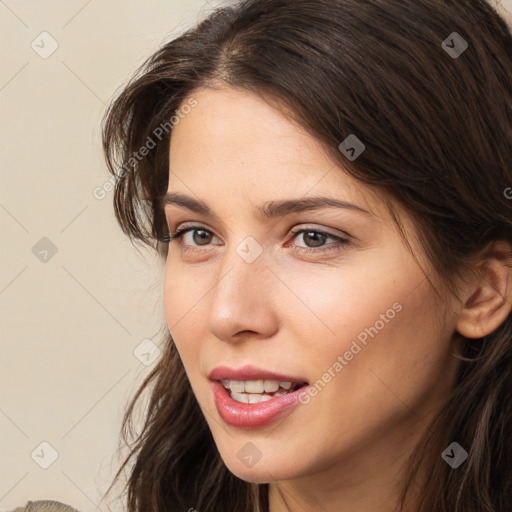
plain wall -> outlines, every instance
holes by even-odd
[[[164,323],[160,285],[162,268],[157,258],[148,253],[137,254],[117,225],[112,208],[112,193],[105,189],[108,176],[100,146],[100,123],[108,101],[142,61],[172,35],[180,33],[206,15],[211,8],[226,2],[195,0],[114,0],[46,1],[8,0],[0,3],[1,64],[0,71],[0,225],[1,229],[0,276],[0,510],[9,510],[30,500],[51,499],[67,502],[82,511],[95,510],[120,460],[116,456],[121,418],[128,399],[151,369],[156,352],[150,340],[157,342]],[[509,10],[512,24],[512,0],[503,0],[502,8]],[[93,193],[99,186],[106,194],[102,199]]]

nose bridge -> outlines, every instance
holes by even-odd
[[[229,249],[227,253],[223,256],[224,261],[219,267],[219,279],[217,284],[214,288],[212,296],[212,308],[219,308],[233,311],[237,307],[244,307],[248,302],[261,300],[258,282],[262,283],[264,270],[266,267],[266,261],[262,252],[255,258],[254,249],[249,243],[243,241],[236,246]]]
[[[207,326],[212,333],[220,339],[228,340],[238,332],[243,331],[248,331],[262,332],[272,328],[273,323],[269,297],[271,290],[269,286],[269,273],[267,267],[267,259],[262,247],[256,240],[248,237],[237,245],[229,248],[222,256],[223,260],[219,267],[218,279],[211,293],[208,313]]]

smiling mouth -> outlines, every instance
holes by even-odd
[[[223,385],[232,399],[241,403],[258,403],[291,393],[302,387],[307,385],[307,382],[294,382],[270,380],[255,380],[239,381],[228,379],[221,379],[219,382]]]

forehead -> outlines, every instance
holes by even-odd
[[[323,148],[322,144],[281,110],[271,105],[258,95],[244,90],[225,87],[218,90],[200,89],[189,95],[197,101],[197,105],[173,128],[170,145],[170,157],[169,190],[192,194],[204,199],[217,195],[223,202],[242,198],[258,205],[272,199],[286,199],[313,196],[327,196],[353,202],[379,216],[386,216],[382,193],[355,179],[332,160]]]

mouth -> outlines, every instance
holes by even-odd
[[[296,409],[300,402],[301,389],[308,384],[304,381],[259,379],[243,380],[223,379],[211,380],[211,390],[217,411],[221,418],[226,424],[236,428],[245,429],[252,429],[265,427],[276,421],[289,415]]]
[[[255,380],[249,380],[243,381],[227,379],[220,379],[219,381],[224,387],[232,399],[238,402],[243,403],[255,404],[266,401],[291,393],[309,384],[305,382],[280,381],[263,379]]]
[[[290,414],[297,408],[302,388],[309,385],[308,381],[302,376],[294,376],[269,370],[251,365],[246,365],[240,368],[221,366],[212,369],[208,374],[208,378],[211,382],[211,389],[216,408],[220,416],[225,423],[236,428],[248,429],[264,427]]]

